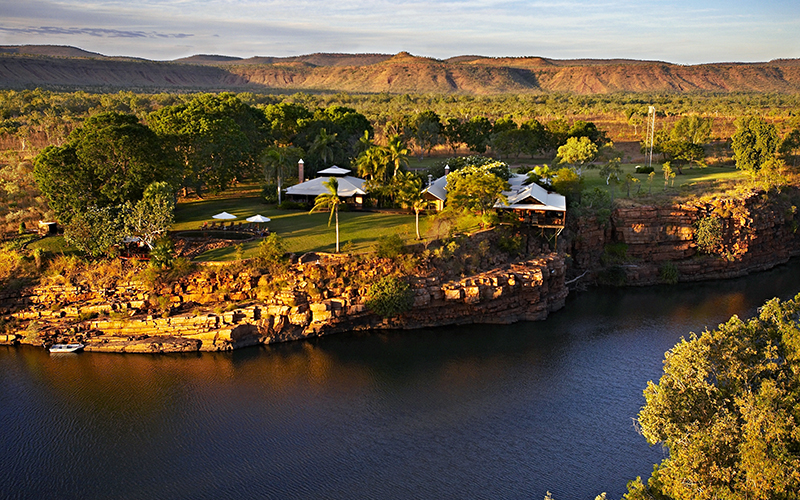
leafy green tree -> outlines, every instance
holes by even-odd
[[[736,120],[737,129],[732,138],[732,147],[737,168],[745,171],[755,176],[762,165],[776,153],[779,141],[776,127],[759,116],[744,116]]]
[[[164,152],[157,136],[133,116],[114,113],[102,113],[88,118],[82,127],[73,132],[67,145],[60,147],[51,146],[42,151],[34,160],[34,175],[39,186],[56,214],[64,223],[74,215],[92,205],[101,208],[140,199],[146,187],[154,181],[171,181],[175,171],[174,164]]]
[[[535,119],[530,119],[522,124],[520,128],[522,144],[522,150],[532,157],[542,153],[548,149],[549,145],[549,141],[547,129],[540,122]]]
[[[495,162],[478,165],[468,165],[447,175],[447,202],[449,206],[454,208],[478,211],[482,214],[493,207],[498,200],[505,200],[505,196],[501,193],[509,189],[509,185],[506,179],[496,173],[497,170],[511,172],[507,165],[503,162],[495,161]]]
[[[463,125],[461,137],[462,140],[470,150],[481,154],[485,153],[491,139],[491,135],[493,128],[492,124],[485,116],[475,116]]]
[[[301,130],[305,122],[311,119],[313,115],[305,106],[298,104],[286,102],[279,103],[266,106],[263,110],[266,122],[269,124],[271,135],[279,145],[286,146],[291,145]]]
[[[64,237],[69,243],[85,253],[95,257],[103,255],[113,246],[121,243],[126,235],[125,226],[125,212],[121,206],[101,207],[91,206],[77,213],[65,224]]]
[[[797,160],[800,155],[800,128],[794,128],[781,140],[778,151],[787,161],[791,157],[793,161],[793,166],[797,166]]]
[[[689,115],[681,118],[676,122],[670,134],[672,139],[675,140],[695,145],[703,145],[710,142],[713,119],[709,117],[702,117],[698,115]]]
[[[433,147],[439,144],[442,126],[439,116],[434,112],[429,110],[418,114],[415,118],[412,125],[415,142],[420,149],[420,160],[422,160],[426,151],[430,154]]]
[[[330,211],[328,226],[330,227],[332,221],[335,217],[336,247],[336,253],[339,253],[339,224],[338,211],[339,207],[343,202],[338,195],[338,181],[336,177],[332,177],[327,181],[322,184],[327,188],[329,192],[318,195],[315,199],[315,203],[309,214],[318,211]]]
[[[792,300],[782,303],[777,298],[767,302],[760,310],[758,317],[744,322],[735,316],[714,330],[682,340],[666,354],[664,373],[657,385],[650,381],[644,392],[646,403],[638,417],[643,436],[652,444],[661,443],[669,449],[669,456],[657,465],[647,487],[638,480],[630,483],[627,500],[666,497],[677,500],[748,499],[793,499],[800,490],[800,431],[797,401],[800,394],[800,332],[797,319],[800,308],[800,294]]]
[[[586,137],[599,148],[608,142],[608,140],[604,132],[598,129],[594,123],[580,120],[576,120],[569,128],[567,132],[567,139],[572,138],[579,138]]]
[[[583,180],[572,168],[564,167],[559,169],[553,174],[551,187],[558,193],[568,198],[569,199],[578,197],[582,190],[583,186]]]
[[[448,146],[452,151],[454,156],[457,152],[458,148],[463,142],[462,138],[464,126],[457,118],[450,118],[443,124],[441,134]]]
[[[157,239],[165,235],[174,221],[175,195],[170,185],[165,182],[156,182],[147,187],[141,200],[124,212],[126,235],[140,237],[148,246],[152,250]]]
[[[599,151],[598,147],[587,137],[571,137],[567,139],[566,143],[558,148],[557,158],[559,162],[571,165],[577,170],[578,175],[582,175],[582,171],[584,167],[588,168],[591,163],[597,159]]]
[[[149,115],[148,123],[180,159],[182,170],[181,186],[186,189],[192,189],[199,194],[206,188],[213,190],[224,190],[237,178],[260,172],[258,157],[269,140],[269,127],[263,113],[243,103],[232,94],[201,94],[187,103],[165,107]]]

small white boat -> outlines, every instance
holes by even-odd
[[[72,353],[84,349],[84,344],[76,343],[78,344],[54,344],[49,348],[49,352],[54,353]]]

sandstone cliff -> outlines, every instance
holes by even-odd
[[[45,284],[31,290],[24,296],[5,295],[6,304],[13,300],[19,309],[11,315],[20,323],[14,333],[0,337],[0,343],[28,343],[83,342],[89,351],[146,352],[218,351],[348,331],[383,329],[404,329],[468,323],[507,323],[523,320],[543,320],[552,311],[562,308],[568,291],[564,284],[565,268],[562,256],[552,254],[536,259],[520,262],[462,279],[446,280],[434,273],[421,273],[410,280],[414,296],[412,309],[395,317],[383,319],[365,306],[368,285],[346,285],[342,275],[357,273],[368,283],[386,273],[388,263],[375,261],[354,262],[345,257],[331,256],[292,266],[288,283],[276,290],[273,277],[243,271],[207,270],[156,290],[137,282],[121,282],[112,288],[97,288],[85,283]]]
[[[792,257],[800,255],[800,235],[797,222],[797,207],[800,203],[800,191],[793,188],[780,193],[751,192],[740,196],[728,196],[677,204],[670,206],[642,206],[614,209],[610,221],[600,222],[590,217],[576,222],[572,229],[577,233],[570,245],[576,272],[591,271],[599,282],[611,278],[621,278],[614,284],[651,285],[665,282],[665,267],[674,267],[677,281],[683,282],[732,278],[767,269],[786,262]],[[697,246],[697,222],[708,217],[718,217],[721,223],[721,239],[716,248],[709,252],[703,252]],[[610,250],[616,251],[617,255],[609,256]]]

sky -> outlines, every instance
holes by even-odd
[[[402,51],[440,59],[461,55],[504,56],[538,56],[557,59],[590,58],[628,58],[686,64],[722,62],[756,62],[782,58],[800,58],[800,0],[655,1],[471,0],[329,0],[172,0],[0,0],[0,45],[48,44],[73,46],[111,56],[130,56],[156,60],[170,60],[197,54],[214,54],[240,57],[305,55],[318,52],[395,54]]]

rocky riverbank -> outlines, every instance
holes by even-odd
[[[258,275],[246,270],[206,269],[156,290],[136,281],[120,281],[113,287],[94,287],[87,283],[51,283],[38,286],[24,296],[16,297],[17,309],[11,316],[18,326],[15,332],[0,337],[0,343],[26,343],[38,345],[67,342],[82,342],[87,351],[125,352],[150,352],[224,351],[253,345],[287,341],[348,331],[387,329],[405,329],[471,323],[508,323],[523,320],[543,320],[551,312],[563,307],[568,292],[564,278],[566,270],[563,257],[557,254],[548,254],[535,259],[513,263],[461,279],[449,280],[430,270],[406,278],[414,297],[410,309],[394,317],[382,318],[367,307],[369,284],[394,271],[394,263],[387,259],[361,260],[331,255],[319,255],[290,267],[279,283],[269,274]],[[347,276],[359,278],[357,283],[347,284]]]
[[[557,253],[541,253],[546,245],[531,232],[485,231],[442,246],[393,259],[317,254],[303,256],[278,273],[256,271],[244,265],[206,267],[178,279],[148,284],[128,276],[96,283],[75,277],[51,276],[34,288],[0,292],[5,328],[0,343],[52,344],[58,342],[83,342],[89,351],[144,352],[224,351],[253,345],[294,340],[348,331],[416,328],[473,323],[502,323],[545,319],[549,313],[563,307],[568,293],[567,275],[583,277],[578,282],[618,285],[646,285],[732,278],[777,266],[800,254],[800,233],[796,219],[800,193],[792,188],[779,194],[755,193],[688,202],[667,207],[633,206],[616,208],[608,221],[586,216],[574,220]],[[391,317],[383,317],[369,308],[370,285],[387,276],[400,276],[413,293],[410,308]],[[699,244],[698,227],[713,217],[717,230],[712,244]],[[521,258],[497,250],[502,239],[518,239]]]

